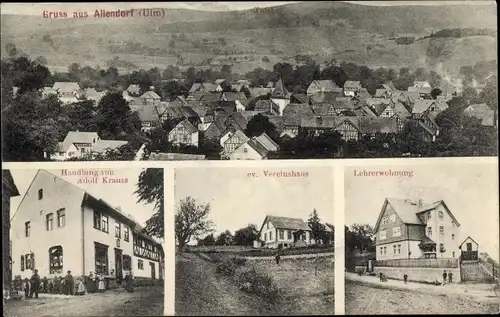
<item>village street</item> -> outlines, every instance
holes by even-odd
[[[153,287],[139,287],[135,288],[133,293],[129,293],[122,289],[116,290],[109,290],[103,293],[90,294],[83,296],[73,296],[44,294],[40,294],[38,299],[22,300],[13,300],[9,301],[4,304],[4,316],[13,317],[36,315],[37,317],[50,316],[155,316],[164,316],[164,289],[161,285]]]

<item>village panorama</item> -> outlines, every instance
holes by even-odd
[[[391,31],[375,16],[407,7],[387,7],[386,12],[371,6],[340,3],[314,2],[279,6],[272,10],[248,10],[217,13],[222,16],[241,15],[241,19],[260,18],[264,25],[239,25],[237,29],[242,35],[237,37],[228,30],[231,20],[217,22],[214,16],[202,11],[207,20],[192,25],[193,30],[178,24],[147,25],[137,20],[137,28],[130,30],[140,41],[115,40],[104,30],[103,35],[78,33],[97,50],[110,47],[104,60],[81,60],[82,48],[69,49],[67,44],[73,33],[64,28],[65,41],[48,29],[30,38],[12,35],[22,31],[10,28],[2,49],[2,112],[4,161],[131,160],[234,160],[470,156],[497,156],[497,59],[489,55],[491,40],[496,37],[496,28],[453,28],[445,21],[431,25],[397,22]],[[325,41],[318,43],[312,38],[304,38],[296,50],[289,49],[290,37],[275,37],[274,43],[259,43],[256,29],[266,34],[271,31],[305,32],[313,31]],[[366,25],[354,26],[359,20],[338,18],[343,9],[354,15],[373,11],[376,30],[369,30]],[[130,54],[142,60],[167,60],[150,66],[126,60]],[[331,20],[308,15],[321,7]],[[352,41],[342,42],[337,36],[349,29]],[[321,54],[306,50],[303,45],[321,45]],[[208,38],[197,38],[208,25],[216,31],[205,31]],[[154,49],[141,41],[150,39],[160,47]],[[307,18],[299,15],[301,5],[308,8]],[[115,20],[103,22],[111,29],[117,28]],[[443,9],[420,6],[432,14]],[[152,31],[140,35],[140,26]],[[404,57],[418,49],[412,60]],[[297,20],[294,25],[290,20],[290,11]],[[340,44],[356,47],[340,50]],[[71,21],[54,19],[53,24]],[[279,14],[283,20],[270,19]],[[462,10],[451,5],[448,10]],[[476,44],[463,47],[466,41]],[[469,26],[465,20],[458,25]],[[398,55],[388,60],[388,54]]]

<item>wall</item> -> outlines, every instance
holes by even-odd
[[[460,251],[458,247],[460,243],[459,228],[452,224],[452,219],[443,205],[439,204],[434,210],[428,211],[431,212],[431,219],[427,223],[426,234],[428,229],[428,227],[432,227],[432,236],[429,237],[436,243],[436,256],[445,258],[448,257],[457,257],[460,255]],[[439,226],[443,226],[444,230],[444,235],[440,236]],[[440,246],[441,242],[444,246],[446,252],[440,252]],[[439,214],[440,210],[443,214],[443,219],[439,219]],[[456,236],[452,237],[453,233]]]
[[[442,282],[442,274],[445,269],[439,268],[412,268],[380,267],[375,267],[373,271],[377,274],[382,273],[390,278],[396,279],[403,280],[403,275],[406,274],[408,275],[408,280],[416,282],[434,282],[436,279],[440,282]],[[448,272],[452,272],[453,276],[453,282],[460,282],[460,268],[455,268],[451,269],[447,268],[446,271]]]
[[[464,281],[470,281],[488,283],[495,281],[493,277],[478,261],[463,261],[461,264],[461,279]]]
[[[277,247],[276,240],[276,230],[275,228],[271,222],[267,220],[267,221],[263,226],[260,239],[264,242],[266,247]],[[269,239],[269,234],[272,233],[272,239]],[[267,240],[265,239],[265,235],[267,236]],[[269,223],[269,228],[267,227],[268,225]]]
[[[237,148],[236,150],[229,154],[230,161],[231,160],[261,160],[263,159],[261,155],[252,148],[248,143],[244,143],[244,144]],[[244,152],[246,148],[247,152]]]
[[[137,277],[151,278],[151,272],[150,263],[154,263],[155,269],[155,278],[159,280],[159,266],[160,266],[159,262],[153,261],[149,259],[142,258],[134,256],[133,258],[132,256],[132,271],[134,276]],[[141,259],[143,262],[143,270],[139,270],[138,264]]]
[[[82,257],[81,228],[82,220],[80,207],[83,197],[84,191],[69,183],[43,170],[40,170],[29,188],[17,211],[11,210],[12,219],[11,228],[13,271],[13,276],[18,275],[22,277],[31,277],[32,272],[28,270],[21,271],[21,256],[33,252],[35,256],[35,269],[38,269],[41,276],[52,277],[56,275],[65,275],[67,270],[71,270],[73,275],[82,273]],[[61,274],[49,274],[49,247],[61,245],[63,249],[63,269]],[[65,223],[64,227],[58,227],[56,211],[65,207]],[[53,228],[50,232],[46,230],[46,216],[49,212],[54,214]],[[31,230],[30,237],[25,237],[25,224],[28,220],[31,224]],[[38,189],[43,189],[43,198],[38,200]]]

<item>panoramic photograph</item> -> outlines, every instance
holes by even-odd
[[[499,251],[499,218],[498,183],[498,161],[480,159],[476,162],[453,160],[424,165],[360,167],[345,169],[345,311],[346,315],[425,314],[497,314],[500,310]],[[363,200],[358,199],[362,192]]]
[[[177,168],[175,172],[175,315],[214,316],[251,316],[334,315],[334,242],[333,175],[331,167],[233,168]]]
[[[163,169],[12,169],[2,171],[2,219],[3,263],[4,269],[3,282],[4,316],[28,316],[34,313],[41,316],[164,316],[164,275],[163,208]]]
[[[2,151],[4,161],[43,161],[230,160],[414,157],[471,156],[498,156],[497,39],[497,10],[495,1],[322,1],[287,2],[94,3],[64,4],[1,4]]]

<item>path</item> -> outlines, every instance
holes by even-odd
[[[333,257],[335,253],[331,252],[327,252],[329,253],[307,254],[288,255],[284,255],[280,256],[281,261],[282,260],[289,259],[310,258],[316,258],[316,255],[318,258],[325,257]],[[275,255],[271,255],[273,256],[244,256],[243,258],[247,259],[248,260],[273,260],[275,259]]]
[[[58,295],[40,294],[38,299],[22,300],[13,300],[6,302],[4,309],[5,315],[9,317],[20,316],[29,316],[36,312],[36,317],[55,316],[160,316],[164,316],[164,289],[161,285],[151,287],[139,287],[135,288],[133,293],[129,293],[122,289],[116,290],[110,290],[100,294],[90,294],[83,296],[74,296]]]
[[[358,281],[367,284],[375,285],[381,288],[397,289],[402,290],[409,290],[440,295],[464,295],[468,297],[473,297],[478,300],[483,301],[490,302],[494,301],[498,302],[499,299],[496,295],[493,289],[494,285],[492,284],[467,284],[455,283],[439,286],[428,284],[409,282],[405,285],[403,281],[389,279],[385,282],[380,282],[379,277],[366,275],[360,276],[355,273],[346,272],[345,275],[347,280]]]
[[[176,315],[220,316],[225,315],[241,316],[248,315],[268,315],[269,313],[262,300],[256,297],[245,293],[239,289],[230,281],[216,273],[214,264],[206,261],[194,254],[184,253],[176,256],[176,260],[175,305]]]

